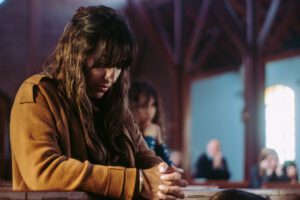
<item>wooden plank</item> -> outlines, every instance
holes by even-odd
[[[242,23],[240,20],[240,19],[233,8],[231,4],[228,0],[223,0],[224,4],[225,7],[227,11],[231,17],[232,21],[234,22],[234,24],[237,28],[239,32],[243,34],[244,31]]]
[[[205,46],[201,52],[196,58],[195,62],[191,62],[190,66],[189,73],[192,73],[197,70],[195,69],[200,69],[204,67],[205,62],[209,56],[211,52],[214,48],[217,40],[219,39],[220,35],[220,31],[217,29],[212,32],[209,39],[205,44]]]
[[[262,27],[259,33],[257,40],[257,44],[259,51],[263,51],[263,48],[268,35],[270,31],[272,25],[275,19],[276,15],[278,12],[281,1],[282,0],[272,0],[272,2],[267,12],[267,15],[265,19]]]
[[[280,17],[282,17],[280,21],[276,21],[276,26],[274,31],[272,31],[271,37],[268,38],[266,44],[267,46],[268,44],[268,51],[275,51],[280,48],[280,43],[283,39],[283,38],[288,31],[288,27],[290,24],[292,18],[295,13],[297,7],[299,7],[299,1],[284,1],[284,3],[282,3],[281,9],[280,11],[285,14]],[[273,56],[275,55],[270,55]]]
[[[191,68],[193,68],[193,66],[191,66],[193,62],[193,57],[194,55],[199,42],[202,38],[204,29],[207,19],[209,7],[211,0],[203,0],[196,19],[196,25],[194,31],[193,31],[191,39],[188,44],[185,62],[185,71],[191,71]]]
[[[219,22],[220,25],[226,34],[233,42],[237,47],[242,54],[245,55],[246,53],[246,46],[245,39],[243,35],[237,28],[233,20],[227,13],[224,9],[224,6],[223,1],[212,0],[214,1],[214,5],[212,8],[214,14],[217,18]]]
[[[158,7],[168,3],[170,3],[175,0],[158,0],[154,1],[152,0],[148,2],[150,8],[156,9],[156,7]]]
[[[136,19],[138,20],[140,27],[148,37],[158,48],[162,54],[162,58],[166,61],[167,65],[166,66],[168,70],[171,75],[174,75],[174,71],[173,67],[174,65],[173,54],[170,53],[164,45],[164,43],[159,35],[154,27],[148,12],[141,2],[136,0],[127,0],[130,10],[131,8],[132,13],[136,15]]]
[[[153,15],[153,21],[156,26],[157,29],[156,29],[160,37],[164,47],[167,52],[167,54],[171,57],[173,57],[174,53],[173,48],[171,46],[170,39],[166,30],[162,23],[162,20],[160,14],[157,9],[155,9],[152,11]],[[174,58],[172,58],[173,62],[176,62]]]
[[[183,40],[183,4],[182,0],[174,0],[174,61],[176,66],[178,66],[183,67],[181,66],[183,63]]]
[[[89,195],[87,193],[83,192],[75,192],[77,191],[71,192],[67,192],[43,191],[33,191],[31,192],[27,192],[27,200],[70,200],[86,200],[90,199]]]
[[[205,71],[207,72],[200,71],[196,73],[191,74],[190,77],[191,81],[196,81],[196,80],[208,78],[212,76],[216,76],[216,75],[225,73],[226,72],[235,71],[239,70],[235,67],[237,66],[224,66],[213,70]]]
[[[257,18],[257,2],[252,0],[247,0],[247,48],[247,54],[243,56],[244,77],[245,95],[245,106],[243,116],[245,127],[245,176],[248,180],[251,166],[256,164],[260,149],[264,146],[265,142],[265,138],[264,109],[264,101],[265,67],[259,51],[258,53],[256,42]]]
[[[18,192],[3,190],[3,188],[0,188],[0,199],[3,200],[26,200],[26,192]]]

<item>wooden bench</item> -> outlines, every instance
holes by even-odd
[[[222,189],[227,188],[248,188],[249,186],[249,182],[245,180],[246,181],[235,181],[217,180],[209,180],[203,181],[191,180],[189,183],[189,185],[200,186],[204,186],[218,188]]]
[[[21,192],[17,192],[10,190],[6,188],[4,189],[0,187],[0,200],[82,200],[101,199],[101,197],[93,196],[88,194],[84,192],[79,192],[75,191],[73,192],[51,191],[41,191]],[[240,189],[249,192],[268,197],[272,200],[300,200],[300,189]],[[209,200],[216,192],[223,191],[221,189],[204,188],[203,186],[189,186],[184,189],[185,196],[185,200]]]

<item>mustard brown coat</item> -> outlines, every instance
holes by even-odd
[[[107,197],[122,199],[132,199],[137,182],[137,168],[143,169],[152,167],[161,162],[160,158],[156,157],[153,151],[149,150],[140,133],[129,133],[125,131],[125,135],[128,137],[127,147],[130,163],[130,168],[126,168],[121,166],[108,166],[97,164],[93,164],[88,161],[88,155],[82,131],[76,118],[69,119],[64,102],[58,94],[57,86],[52,78],[41,74],[37,74],[27,79],[21,86],[16,96],[11,113],[10,131],[12,154],[13,176],[13,189],[25,191],[32,190],[79,190],[89,192]]]

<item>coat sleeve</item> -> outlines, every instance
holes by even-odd
[[[133,195],[136,182],[137,172],[135,168],[114,167],[112,166],[94,165],[87,161],[83,162],[66,156],[62,154],[59,144],[58,133],[56,127],[56,123],[44,95],[40,92],[39,88],[27,84],[23,84],[16,97],[11,114],[11,119],[10,130],[12,154],[13,158],[16,162],[14,163],[19,170],[21,178],[26,185],[31,190],[80,190],[94,193],[99,195],[121,199],[131,199]],[[14,189],[18,189],[19,186],[14,185]]]

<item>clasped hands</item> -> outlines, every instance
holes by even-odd
[[[187,186],[187,181],[182,178],[183,170],[174,166],[169,166],[163,162],[157,166],[151,167],[153,168],[143,170],[143,176],[142,189],[141,196],[148,199],[160,199],[173,200],[178,198],[182,199],[184,198],[184,194],[181,188]]]

